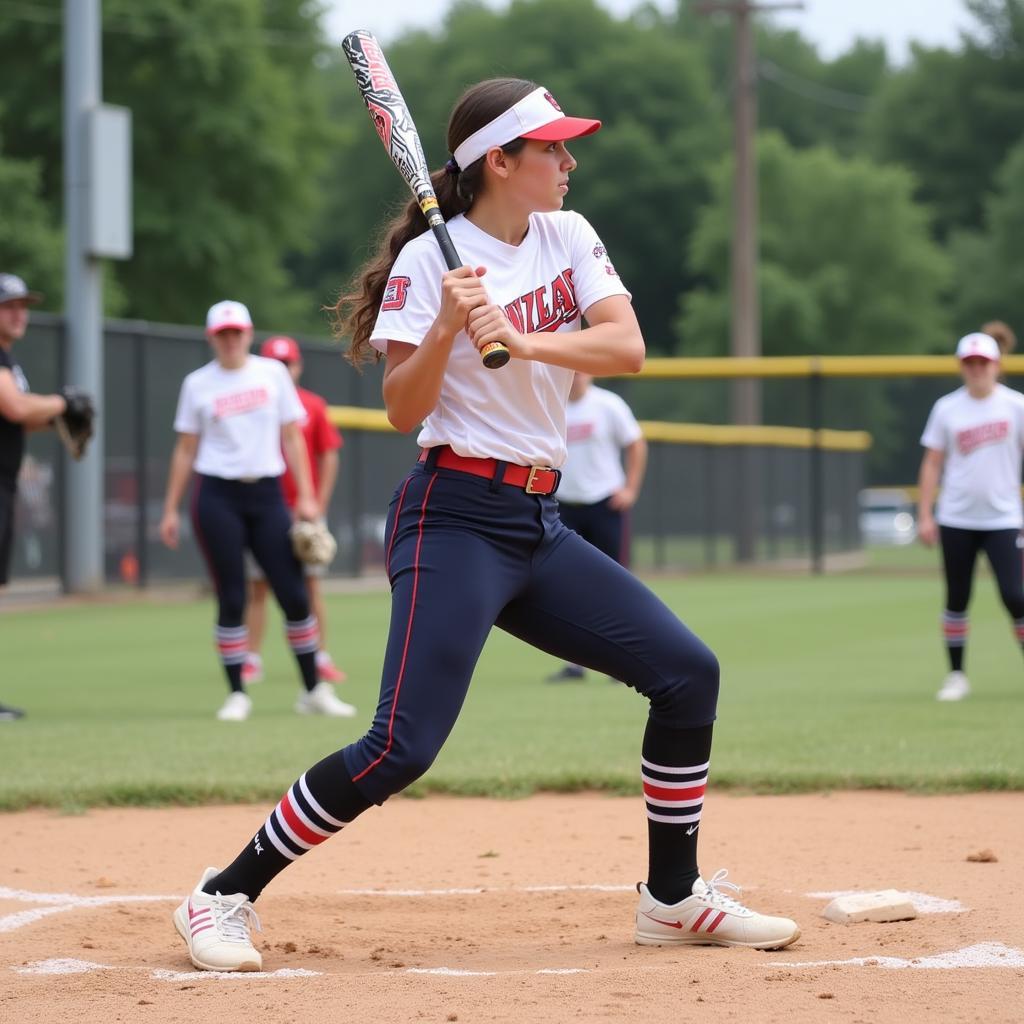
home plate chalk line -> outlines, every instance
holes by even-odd
[[[40,904],[45,906],[0,916],[0,933],[9,932],[33,923],[48,916],[84,907],[97,907],[115,904],[158,902],[179,902],[182,896],[135,895],[81,896],[64,893],[42,893],[13,889],[0,886],[0,900]]]
[[[793,962],[773,962],[767,965],[773,967],[806,968],[829,966],[869,966],[887,969],[947,969],[970,968],[1024,968],[1024,951],[1010,947],[998,942],[984,942],[960,949],[930,956],[907,959],[895,957],[860,957],[844,960]]]

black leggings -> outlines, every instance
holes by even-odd
[[[1020,545],[1020,531],[1016,529],[992,530],[969,530],[941,525],[940,530],[947,594],[946,607],[948,612],[961,613],[966,611],[971,595],[975,561],[980,550],[984,550],[997,580],[1001,599],[1013,620],[1024,618],[1024,553]]]

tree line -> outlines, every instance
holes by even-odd
[[[831,60],[797,31],[759,23],[759,163],[763,343],[766,354],[948,351],[954,337],[995,316],[1024,328],[1024,0],[965,0],[975,24],[954,49],[914,47],[905,65],[893,66],[879,42],[859,41]],[[370,126],[343,56],[325,36],[320,3],[291,0],[103,0],[104,100],[132,108],[134,120],[135,255],[108,268],[107,310],[114,315],[183,323],[198,322],[208,304],[228,294],[248,301],[261,328],[325,333],[325,313],[406,196]],[[515,0],[498,12],[475,0],[460,0],[436,30],[408,32],[388,47],[389,58],[412,106],[432,167],[445,161],[444,129],[449,109],[463,87],[486,76],[515,75],[548,85],[565,109],[603,118],[605,130],[576,144],[572,205],[595,223],[632,293],[652,353],[723,354],[727,351],[731,149],[731,22],[701,15],[685,0],[668,14],[648,5],[618,19],[593,0]],[[0,266],[23,274],[61,308],[61,0],[0,0]]]

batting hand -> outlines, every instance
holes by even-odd
[[[167,547],[173,550],[177,548],[180,540],[180,518],[177,511],[170,511],[165,513],[160,523],[159,532],[161,540]]]
[[[441,306],[434,323],[446,334],[453,336],[466,328],[469,315],[474,308],[487,304],[489,300],[480,278],[487,272],[483,267],[473,268],[465,266],[444,273],[442,278],[441,299]]]
[[[524,359],[529,358],[527,339],[512,326],[503,308],[488,301],[485,305],[477,306],[469,314],[466,330],[473,345],[480,351],[489,344],[497,342],[506,346],[513,357]]]

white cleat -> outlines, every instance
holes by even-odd
[[[335,694],[333,686],[326,682],[319,682],[312,690],[301,694],[295,703],[295,711],[300,714],[350,718],[356,715],[357,709],[352,705],[340,700]]]
[[[970,687],[968,679],[962,671],[953,671],[946,676],[940,689],[936,695],[936,700],[946,702],[953,702],[962,700],[970,694]]]
[[[236,722],[245,721],[250,715],[252,708],[252,699],[242,692],[231,692],[224,704],[218,711],[216,715],[218,720]]]
[[[640,898],[636,914],[635,942],[641,945],[661,945],[684,944],[736,946],[769,950],[782,949],[800,937],[800,928],[791,919],[761,915],[721,892],[721,887],[727,887],[739,892],[739,887],[725,880],[728,871],[721,869],[707,884],[699,877],[693,884],[692,895],[673,905],[662,904],[654,898],[642,882],[638,887]]]
[[[219,873],[217,868],[206,869],[197,887],[174,912],[173,919],[176,929],[188,946],[191,961],[198,969],[222,972],[249,972],[262,970],[262,956],[251,943],[250,925],[261,931],[260,923],[252,904],[244,894],[224,895],[210,895],[202,891],[207,881]]]

